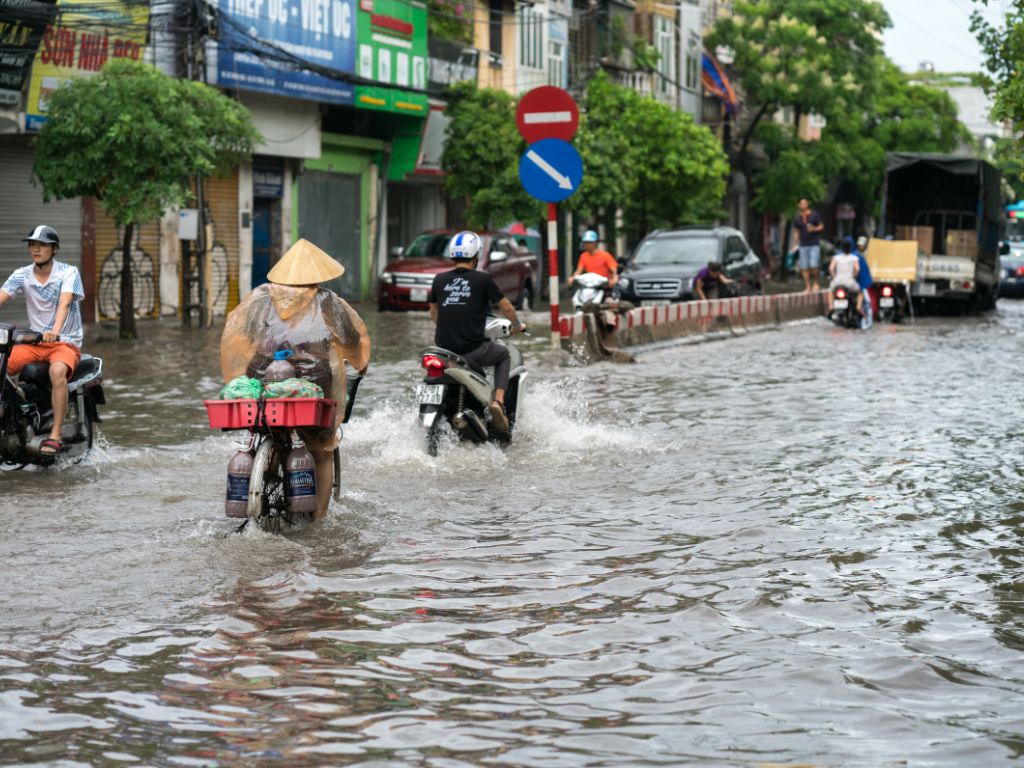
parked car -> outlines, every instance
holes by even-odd
[[[635,303],[659,303],[695,300],[693,280],[697,273],[711,261],[720,261],[726,276],[737,282],[738,294],[761,293],[762,264],[738,229],[717,226],[713,227],[687,227],[655,231],[643,239],[626,261],[617,286],[620,298]]]
[[[1024,298],[1024,241],[1010,241],[1003,244],[1000,259],[1000,272],[999,297]]]
[[[435,275],[451,269],[454,265],[447,257],[447,246],[456,230],[431,230],[418,234],[399,257],[390,261],[378,280],[378,306],[380,310],[428,310],[428,293]],[[500,290],[520,309],[532,309],[539,284],[539,259],[536,253],[518,242],[515,236],[505,232],[479,232],[482,242],[482,255],[476,268],[491,274]]]

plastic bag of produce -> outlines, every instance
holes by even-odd
[[[267,398],[324,398],[324,391],[319,385],[306,379],[293,377],[277,382],[268,382],[263,390],[263,395]]]
[[[263,383],[256,379],[243,375],[233,379],[223,386],[220,392],[220,399],[224,400],[245,399],[259,399],[263,394]]]

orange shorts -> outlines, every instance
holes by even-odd
[[[81,356],[81,350],[73,344],[56,342],[52,343],[42,343],[37,345],[21,344],[14,345],[11,351],[8,363],[8,372],[12,375],[17,374],[25,365],[35,362],[59,362],[65,364],[68,368],[67,378],[71,378]]]

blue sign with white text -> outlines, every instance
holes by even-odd
[[[315,67],[350,74],[355,73],[356,29],[354,0],[217,0],[221,17],[216,56],[216,83],[221,86],[338,104],[353,104],[354,85],[303,69],[302,64],[307,62]]]
[[[521,158],[519,166],[519,175],[521,183],[528,194],[539,200],[550,203],[557,203],[571,196],[579,187],[583,177],[582,159],[571,143],[559,139],[544,139],[529,146],[527,151]]]

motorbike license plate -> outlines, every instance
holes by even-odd
[[[880,308],[890,308],[894,307],[894,298],[890,297],[883,297],[879,299],[879,304]]]
[[[410,291],[410,301],[419,303],[428,302],[428,288],[412,288]]]
[[[839,310],[847,309],[849,305],[849,301],[846,299],[835,299],[834,301],[833,308]]]
[[[438,405],[442,403],[444,385],[434,385],[418,384],[416,388],[417,399],[420,404],[427,404]]]

